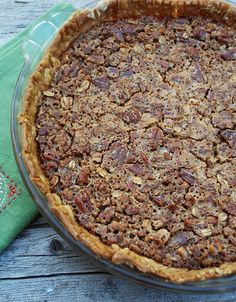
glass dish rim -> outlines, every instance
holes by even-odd
[[[11,124],[10,126],[12,143],[14,156],[17,164],[18,169],[26,187],[38,209],[60,236],[72,247],[74,251],[81,251],[88,256],[95,262],[99,264],[108,271],[120,276],[144,285],[167,291],[172,291],[182,293],[196,293],[213,294],[236,290],[236,274],[230,276],[202,281],[179,284],[174,283],[158,277],[143,273],[137,270],[124,265],[120,265],[114,264],[109,260],[99,257],[93,252],[78,240],[73,239],[71,235],[69,234],[49,207],[47,199],[36,187],[31,181],[22,157],[21,154],[20,139],[18,132],[18,127],[20,127],[17,118],[18,115],[17,108],[20,98],[21,100],[20,93],[24,92],[23,84],[23,80],[29,71],[28,61],[25,56],[24,65],[19,75],[12,99],[11,116]],[[236,3],[228,0],[220,0],[234,6],[236,5]],[[33,30],[39,23],[34,23]],[[49,40],[52,41],[55,35]],[[93,2],[97,4],[98,0]],[[71,13],[76,9],[72,9]],[[26,35],[30,35],[31,31]],[[45,51],[46,47],[42,50]]]

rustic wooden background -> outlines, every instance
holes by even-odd
[[[23,231],[0,257],[0,302],[15,301],[19,302],[32,301],[98,301],[131,301],[144,302],[148,301],[167,302],[208,302],[236,301],[236,293],[228,293],[216,295],[186,295],[174,293],[161,292],[157,290],[144,287],[113,276],[103,270],[99,267],[91,263],[87,257],[80,255],[75,255],[70,248],[55,232],[42,217],[38,217],[30,226]],[[0,0],[0,45],[4,43],[21,31],[35,19],[59,1],[55,0]],[[72,1],[71,2],[78,3],[78,1]]]

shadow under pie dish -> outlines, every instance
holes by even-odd
[[[25,97],[24,109],[20,117],[23,133],[23,145],[22,154],[32,180],[46,196],[54,212],[74,238],[81,241],[99,256],[110,259],[114,263],[126,263],[144,272],[159,276],[177,283],[215,278],[234,273],[236,269],[236,251],[235,226],[236,222],[235,107],[235,58],[236,54],[235,9],[227,4],[216,1],[152,1],[109,1],[94,10],[76,12],[61,29],[31,78]]]

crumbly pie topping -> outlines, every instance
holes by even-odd
[[[63,203],[71,205],[79,223],[91,233],[100,237],[103,242],[109,245],[114,243],[171,267],[198,269],[220,265],[225,262],[236,261],[236,157],[236,105],[236,34],[235,30],[219,23],[199,17],[170,20],[145,17],[140,19],[131,19],[103,23],[80,36],[63,55],[61,66],[56,73],[49,89],[41,95],[36,119],[38,151],[45,175],[49,178],[52,190],[60,196]]]

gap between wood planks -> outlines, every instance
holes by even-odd
[[[34,279],[46,278],[62,276],[69,276],[76,275],[80,276],[93,275],[102,275],[100,276],[109,275],[111,274],[107,272],[82,272],[78,273],[77,272],[73,273],[57,273],[45,275],[28,276],[20,277],[11,277],[1,278],[1,276],[0,275],[0,280],[2,281],[7,280],[11,280]]]

